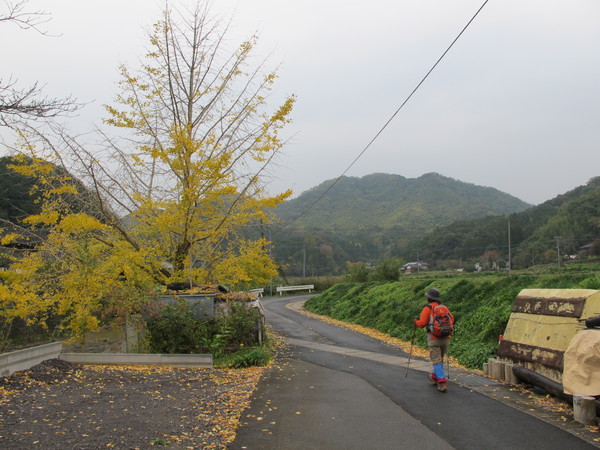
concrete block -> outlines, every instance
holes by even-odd
[[[489,377],[492,377],[492,366],[494,365],[494,361],[496,361],[496,358],[488,358],[488,363],[487,361],[488,369],[488,373],[487,373]]]
[[[504,370],[503,363],[497,360],[498,359],[493,359],[492,361],[491,359],[490,375],[493,379],[499,381],[503,381],[504,379]]]
[[[594,397],[582,395],[573,395],[573,402],[574,416],[574,420],[585,425],[597,425],[596,412],[596,401]]]
[[[483,369],[484,375],[489,376],[489,364],[487,363],[483,363]]]
[[[504,381],[509,384],[514,385],[518,384],[518,380],[516,376],[514,375],[513,370],[514,364],[508,363],[504,363]]]

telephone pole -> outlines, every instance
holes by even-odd
[[[306,275],[306,245],[304,245],[303,248],[303,276],[305,279]]]
[[[511,235],[510,218],[508,221],[508,269],[509,277],[511,274]]]

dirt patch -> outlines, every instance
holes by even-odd
[[[234,439],[241,412],[247,405],[263,369],[257,368],[234,370],[115,366],[85,366],[54,359],[0,380],[0,449],[47,448],[95,449],[102,448],[144,449],[162,445],[171,448],[224,448]]]

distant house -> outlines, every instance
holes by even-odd
[[[403,273],[412,273],[421,271],[429,269],[428,268],[428,264],[424,262],[410,262],[403,265],[400,270]]]
[[[592,254],[592,250],[594,249],[594,245],[593,243],[589,243],[589,244],[579,247],[579,252],[577,253],[581,256],[588,256]]]

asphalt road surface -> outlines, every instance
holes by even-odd
[[[285,305],[308,297],[271,297],[263,299],[267,320],[273,328],[285,336],[289,346],[283,362],[270,370],[260,382],[249,409],[244,412],[236,440],[230,445],[230,449],[487,449],[597,449],[593,441],[581,439],[572,433],[513,407],[499,399],[511,396],[509,388],[477,375],[451,368],[447,394],[441,393],[426,379],[431,364],[413,358],[407,370],[407,354],[370,337],[307,317]]]

